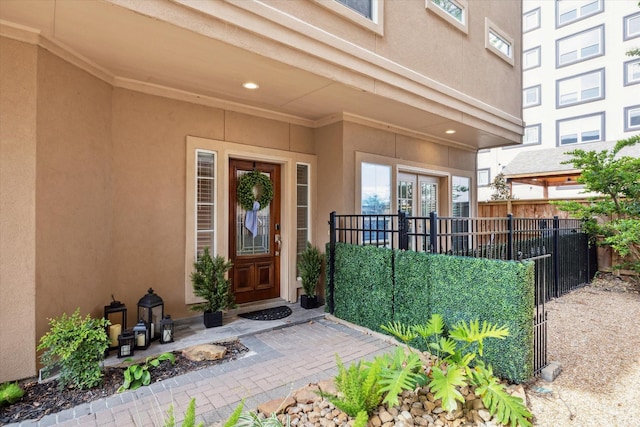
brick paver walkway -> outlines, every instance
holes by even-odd
[[[184,412],[191,398],[196,398],[197,421],[203,421],[208,426],[218,421],[225,420],[241,400],[245,399],[245,409],[255,409],[258,404],[278,398],[284,398],[291,392],[307,384],[331,378],[337,373],[334,355],[338,354],[345,364],[362,359],[370,360],[377,355],[387,352],[394,346],[391,340],[383,339],[377,334],[368,334],[342,323],[336,323],[328,318],[260,333],[240,338],[241,342],[250,349],[249,355],[237,360],[162,381],[140,389],[119,394],[47,416],[36,422],[22,422],[19,426],[113,426],[124,427],[163,426],[163,416],[170,404],[174,404],[177,426],[182,420]]]

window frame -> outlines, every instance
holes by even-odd
[[[542,124],[540,123],[536,123],[538,124],[529,125],[525,126],[524,130],[522,143],[519,147],[525,146],[541,145],[541,128]],[[537,141],[533,142],[525,142],[524,139],[525,134],[527,129],[535,129],[533,128],[537,128],[538,132],[538,136]]]
[[[217,160],[218,162],[218,155],[217,151],[198,148],[196,148],[194,155],[195,164],[194,167],[194,216],[193,220],[194,246],[192,255],[194,256],[194,261],[198,256],[198,235],[201,231],[198,227],[198,208],[200,204],[198,197],[198,183],[200,176],[198,173],[198,167],[199,153],[210,154],[213,156],[213,172],[212,183],[213,191],[211,207],[212,222],[211,234],[212,243],[210,250],[212,257],[218,255],[216,226],[217,227],[218,222],[217,213],[217,206],[218,196],[217,191],[218,169]]]
[[[514,39],[501,29],[488,18],[485,18],[485,48],[512,66],[515,64],[515,50]],[[491,32],[509,46],[509,54],[505,53],[491,43]]]
[[[585,61],[605,55],[605,38],[604,23],[573,34],[557,39],[555,44],[556,48],[556,68],[560,68],[575,64],[581,62]],[[560,43],[564,42],[570,39],[582,36],[583,35],[592,31],[596,31],[599,30],[600,34],[600,52],[594,55],[583,57],[570,61],[563,63],[560,62]]]
[[[605,86],[606,82],[605,73],[605,68],[598,68],[600,69],[593,70],[575,75],[556,80],[556,109],[564,108],[596,101],[601,100],[605,98]],[[560,104],[561,92],[560,85],[564,82],[581,78],[596,73],[600,73],[600,95],[595,98],[590,98],[586,100],[580,99],[574,102],[564,104]],[[582,91],[578,92],[581,93]]]
[[[480,187],[487,187],[491,185],[491,168],[482,168],[477,170],[477,178],[476,176],[477,182],[477,186]],[[487,177],[486,181],[486,185],[481,182],[480,176],[482,172],[486,172]]]
[[[523,89],[523,109],[531,108],[533,107],[540,106],[542,102],[541,100],[542,96],[541,91],[541,84],[537,84],[539,85],[530,86],[526,88]],[[525,104],[525,100],[526,98],[525,93],[529,90],[531,90],[534,89],[537,91],[537,102],[533,104],[527,105]]]
[[[541,67],[541,46],[539,45],[535,47],[527,50],[523,52],[522,57],[522,62],[523,60],[522,66],[523,71],[525,71]],[[535,65],[531,66],[525,67],[525,60],[527,56],[528,53],[533,52],[533,51],[537,51],[537,62]]]
[[[629,67],[634,65],[638,67],[639,72],[640,74],[640,58],[636,58],[625,62],[623,64],[623,68],[624,76],[623,80],[624,82],[624,86],[628,86],[638,84],[640,83],[640,76],[635,80],[629,80]]]
[[[522,34],[527,33],[533,31],[540,28],[541,26],[541,9],[542,8],[538,7],[523,13],[522,31],[524,33]],[[530,28],[526,28],[525,25],[525,17],[534,13],[537,15],[537,24],[534,26]]]
[[[632,35],[628,34],[629,27],[628,22],[632,19],[636,19],[640,20],[640,12],[637,12],[623,17],[623,40],[625,41],[633,39],[640,37],[640,30],[636,33]]]
[[[460,21],[444,9],[433,0],[425,0],[425,8],[429,11],[448,22],[448,23],[465,34],[468,34],[469,19],[468,18],[468,5],[467,0],[444,0],[453,4],[462,10],[463,21]]]
[[[311,241],[312,226],[311,217],[311,163],[297,161],[295,165],[296,169],[296,274],[298,274],[297,267],[300,254],[305,249],[307,241]],[[306,227],[300,227],[300,223],[298,222],[299,214],[298,210],[303,207],[306,208]],[[298,197],[299,193],[298,191],[301,186],[307,186],[306,197],[306,205],[301,205]],[[301,166],[306,167],[306,184],[301,184],[298,179],[298,168]],[[306,238],[302,248],[299,245],[298,233],[303,230],[305,230]]]
[[[605,8],[603,0],[594,0],[598,2],[599,6],[598,10],[588,13],[588,14],[576,16],[576,18],[560,23],[559,5],[562,0],[555,0],[555,19],[556,29],[572,24],[579,21],[604,12]],[[579,9],[577,7],[576,11]]]
[[[601,142],[606,140],[606,127],[605,114],[604,110],[599,112],[565,118],[556,120],[556,146],[576,146],[584,143],[595,142]],[[560,138],[560,124],[566,122],[575,121],[592,117],[597,117],[595,116],[600,116],[600,139],[597,141],[579,141],[575,143],[566,144],[562,144]]]
[[[385,0],[371,0],[372,4],[372,19],[367,18],[355,10],[335,0],[313,0],[315,3],[348,20],[381,36],[384,36],[384,4]]]
[[[624,132],[634,132],[640,130],[640,124],[635,126],[631,126],[630,123],[630,112],[634,110],[638,110],[638,114],[640,117],[640,104],[636,105],[629,106],[624,108],[624,115],[623,113],[624,121]]]

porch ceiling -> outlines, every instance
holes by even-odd
[[[132,9],[151,2],[104,1],[2,0],[0,4],[0,19],[10,26],[24,26],[34,30],[42,37],[87,60],[116,86],[138,88],[161,92],[164,88],[221,102],[227,108],[270,115],[309,126],[319,126],[343,115],[359,116],[387,125],[430,136],[442,141],[477,149],[513,144],[519,137],[519,124],[510,118],[503,118],[509,129],[492,123],[491,114],[480,117],[472,117],[453,106],[429,96],[427,90],[404,88],[402,97],[387,95],[397,89],[376,79],[303,52],[297,52],[290,46],[284,46],[275,38],[267,38],[259,29],[247,39],[247,30],[182,7],[173,2],[162,3],[155,17]],[[243,88],[241,83],[252,80],[261,84],[258,90],[250,91]],[[181,14],[189,14],[190,29],[181,24]],[[447,129],[456,129],[453,135],[444,134]],[[220,7],[231,8],[229,4],[222,2]],[[131,9],[114,3],[130,4]],[[216,35],[206,33],[215,27]]]

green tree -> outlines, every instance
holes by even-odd
[[[640,140],[640,134],[618,141],[612,150],[588,151],[577,149],[568,153],[574,158],[566,162],[583,171],[577,181],[585,186],[585,191],[599,194],[590,198],[587,205],[572,201],[555,202],[561,209],[569,212],[573,216],[585,221],[586,230],[593,235],[603,236],[601,244],[609,246],[622,257],[628,260],[618,267],[627,268],[640,272],[640,158],[620,155],[621,149],[637,144]]]
[[[515,199],[511,194],[509,186],[503,173],[501,172],[496,175],[493,181],[490,185],[494,192],[491,196],[491,200],[511,200]]]

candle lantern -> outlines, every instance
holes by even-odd
[[[127,328],[127,309],[125,305],[119,301],[116,301],[112,294],[112,302],[108,305],[104,306],[104,318],[108,320],[111,324],[106,328],[106,332],[110,340],[109,350],[117,349],[119,345],[118,342],[118,335]]]
[[[161,334],[160,335],[160,343],[163,344],[167,343],[174,342],[174,326],[175,324],[170,315],[166,314],[160,323]]]
[[[126,357],[130,357],[134,355],[135,343],[135,339],[133,331],[127,330],[118,336],[118,352],[117,357],[120,358]]]
[[[150,329],[150,339],[153,340],[160,338],[160,323],[164,316],[164,304],[161,297],[154,293],[153,289],[149,288],[148,293],[139,300],[138,305],[138,318],[146,321]]]
[[[141,319],[133,328],[133,333],[135,342],[134,346],[136,350],[140,349],[142,350],[147,349],[150,343],[150,330],[145,320]]]

